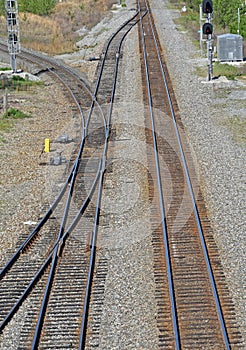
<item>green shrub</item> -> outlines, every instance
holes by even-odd
[[[12,69],[9,67],[2,67],[1,66],[0,71],[9,71]]]
[[[56,0],[19,0],[18,4],[21,12],[28,12],[33,13],[39,15],[49,15],[55,6],[56,2]]]
[[[240,71],[237,67],[227,64],[222,64],[218,62],[215,62],[213,68],[213,75],[216,76],[226,76],[227,79],[234,80],[237,76],[241,76],[242,75]]]
[[[6,76],[6,78],[1,80],[0,85],[0,89],[4,89],[7,88],[11,90],[15,89],[22,90],[27,90],[27,88],[36,85],[41,85],[44,83],[40,81],[34,81],[27,79],[24,78],[20,76],[15,75],[13,76]]]
[[[5,142],[4,134],[3,136],[1,133],[4,133],[9,132],[14,125],[15,120],[27,118],[30,118],[30,116],[24,113],[17,109],[13,108],[9,108],[7,112],[1,118],[0,116],[0,143]]]
[[[11,120],[4,118],[0,118],[0,131],[6,132],[11,128],[13,124]]]
[[[8,118],[14,119],[18,119],[29,118],[30,116],[24,113],[17,109],[13,108],[9,108],[7,112],[3,115],[3,119],[10,119]]]

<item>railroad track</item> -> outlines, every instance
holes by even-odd
[[[0,298],[1,312],[0,331],[7,334],[15,327],[19,337],[19,347],[34,349],[90,348],[88,336],[99,338],[101,317],[104,304],[104,287],[109,268],[107,257],[102,255],[96,260],[97,247],[101,239],[98,224],[101,219],[100,205],[107,166],[108,142],[113,139],[111,125],[117,80],[122,56],[122,45],[127,35],[134,26],[138,23],[142,72],[144,101],[146,105],[145,121],[146,139],[148,146],[148,164],[152,177],[149,182],[149,199],[151,203],[151,219],[153,255],[153,267],[155,279],[155,296],[157,307],[157,324],[159,332],[159,349],[239,349],[240,339],[234,319],[233,306],[229,298],[215,245],[213,239],[188,146],[178,114],[176,101],[160,47],[149,5],[143,0],[139,0],[137,13],[110,38],[101,57],[93,92],[76,73],[53,60],[40,55],[23,52],[23,59],[35,62],[38,72],[52,74],[69,93],[71,101],[75,105],[81,121],[81,134],[80,141],[70,163],[69,174],[62,189],[45,215],[1,270],[1,291]],[[96,304],[91,314],[91,300]],[[158,197],[153,195],[158,188]],[[88,316],[95,321],[89,323]]]
[[[19,324],[20,340],[20,346],[26,346],[32,348],[37,348],[39,342],[44,346],[53,342],[57,346],[66,342],[73,344],[73,337],[77,337],[77,331],[73,333],[76,317],[81,318],[80,312],[81,308],[81,295],[76,290],[83,294],[85,287],[89,256],[88,249],[90,242],[89,233],[94,223],[93,216],[97,208],[88,209],[88,204],[93,198],[93,193],[96,189],[96,184],[99,178],[102,162],[102,154],[88,136],[88,128],[89,122],[85,117],[85,112],[90,114],[90,130],[98,130],[98,110],[100,115],[101,125],[105,125],[104,117],[99,105],[95,102],[94,97],[85,83],[71,71],[50,60],[44,58],[39,55],[22,52],[22,58],[31,62],[42,72],[47,72],[62,84],[81,119],[81,132],[78,150],[70,167],[69,174],[62,189],[51,206],[38,224],[13,255],[1,271],[1,330],[4,330],[7,324],[19,310],[20,306],[29,303],[31,307],[26,314],[23,327]],[[79,187],[80,200],[73,200],[74,187]],[[87,155],[91,153],[91,163],[85,167],[85,150]],[[89,220],[85,213],[85,209],[92,210]],[[72,316],[69,322],[69,316],[64,324],[63,314]],[[55,325],[60,324],[60,328],[52,327],[55,318]],[[70,235],[67,245],[65,245],[65,240]],[[73,282],[73,291],[70,287]],[[105,135],[100,135],[105,139]],[[85,173],[87,182],[85,183]],[[80,308],[77,308],[79,302]],[[69,337],[65,339],[68,333]]]
[[[122,42],[129,31],[136,24],[135,15],[123,25],[110,39],[105,49],[94,93],[91,93],[89,87],[69,69],[50,59],[24,50],[19,58],[36,65],[41,73],[45,72],[53,75],[66,88],[81,117],[81,136],[77,154],[73,156],[68,177],[61,191],[39,223],[11,257],[1,271],[1,319],[0,329],[3,333],[6,327],[10,327],[14,316],[20,314],[22,306],[30,305],[23,322],[17,326],[17,330],[20,334],[20,346],[35,349],[39,347],[46,348],[53,348],[75,347],[84,348],[91,283],[93,275],[97,238],[97,224],[99,219],[100,203],[110,125],[116,80]],[[54,226],[52,219],[56,218]],[[101,104],[105,104],[102,109]]]
[[[144,0],[138,0],[139,11],[148,11],[148,15],[142,18],[139,26],[140,48],[142,56],[142,68],[145,102],[148,108],[145,119],[147,128],[146,137],[152,152],[148,154],[150,166],[155,168],[155,175],[154,182],[149,185],[158,189],[160,198],[156,201],[152,218],[153,232],[153,243],[155,251],[156,297],[159,305],[158,320],[160,334],[159,341],[160,349],[236,349],[240,344],[232,306],[221,267],[218,258],[218,252],[214,244],[198,182],[196,178],[192,159],[179,116],[176,102],[170,79],[159,42],[148,2]],[[159,249],[162,240],[163,248]]]

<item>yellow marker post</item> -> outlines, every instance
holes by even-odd
[[[50,151],[50,139],[46,138],[45,141],[44,151],[45,153],[49,153]]]

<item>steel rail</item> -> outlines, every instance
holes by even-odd
[[[58,244],[53,253],[52,259],[52,263],[47,283],[46,282],[46,287],[39,314],[35,332],[32,344],[32,350],[37,349],[40,337],[44,319],[47,307],[53,280],[55,275],[55,271],[58,259],[58,253],[60,250]],[[63,237],[66,224],[67,220],[74,188],[79,166],[79,158],[77,158],[74,169],[68,193],[64,211],[58,235],[58,241]]]
[[[32,347],[33,350],[36,349],[39,343],[45,315],[48,304],[51,289],[54,278],[56,271],[56,267],[58,259],[59,259],[58,254],[61,250],[64,244],[64,239],[61,245],[57,246],[53,252],[52,263],[47,283],[46,282],[46,287],[39,314],[34,336],[33,338]],[[80,145],[80,150],[75,163],[73,174],[70,185],[64,212],[58,235],[58,239],[60,240],[63,238],[69,210],[73,193],[79,165],[79,161],[82,154],[85,140],[84,137]],[[83,124],[83,133],[85,133],[86,128],[87,130],[89,123],[87,119],[87,128]],[[105,129],[105,135],[107,141],[107,134]],[[94,105],[94,98],[93,100],[93,107]],[[92,106],[90,110],[92,112]]]
[[[59,74],[55,73],[54,69],[60,68],[61,70],[66,72],[68,73],[81,84],[86,91],[91,97],[92,102],[90,108],[87,119],[86,124],[84,120],[84,122],[83,126],[86,137],[88,133],[88,128],[92,111],[94,107],[94,104],[96,104],[100,112],[101,116],[103,120],[105,129],[106,129],[106,120],[103,112],[101,106],[96,99],[96,95],[92,93],[85,82],[80,78],[70,69],[66,66],[60,64],[49,57],[44,57],[41,55],[37,53],[31,53],[32,56],[41,59],[54,66],[51,68],[47,68],[45,67],[49,72],[55,74],[62,82],[64,81],[60,78]],[[82,112],[82,110],[77,100],[76,103],[80,111]],[[29,51],[24,49],[23,51],[30,55]],[[24,55],[20,55],[18,56],[22,56]],[[68,89],[72,91],[70,88]]]
[[[94,220],[94,227],[92,237],[91,251],[86,291],[86,301],[84,304],[84,311],[83,315],[87,314],[90,290],[94,268],[95,257],[96,251],[97,229],[100,209],[99,209],[101,198],[102,193],[103,175],[105,171],[105,158],[106,156],[104,151],[104,159],[102,168],[100,171],[100,177],[96,209]],[[49,296],[52,284],[54,278],[55,270],[58,258],[58,245],[53,253],[52,264],[43,300],[34,336],[32,344],[32,348],[33,350],[37,348],[39,341],[43,324],[45,314],[48,303]],[[63,236],[64,224],[65,226],[68,211],[70,203],[71,196],[68,196],[68,201],[66,205],[65,214],[63,218],[61,228],[60,226],[59,238],[61,239]],[[95,90],[94,96],[95,98],[100,84],[102,73],[103,75],[103,69],[101,69],[98,80],[97,81],[98,83]],[[94,104],[95,99],[93,99],[90,110],[89,115],[87,119],[87,127],[88,127],[90,119],[91,114],[93,110]],[[85,318],[83,316],[82,325],[82,339],[84,339],[85,326],[86,326]],[[113,89],[115,93],[116,81],[116,76],[115,74],[114,79]],[[108,132],[105,141],[105,150],[108,143]],[[105,54],[102,66],[103,67],[106,60],[106,56]],[[118,61],[119,55],[116,54],[117,66],[118,68]],[[109,129],[110,121],[109,119],[107,125],[107,130]],[[113,100],[111,97],[110,106],[114,105],[113,104]],[[110,116],[112,113],[112,106],[110,110]],[[113,35],[112,40],[115,36],[117,35]],[[126,26],[122,26],[122,29]],[[117,31],[118,34],[121,31]],[[71,187],[71,192],[73,189]],[[125,35],[122,40],[123,41]],[[83,343],[81,346],[83,347]]]
[[[151,92],[149,72],[148,63],[147,52],[145,42],[145,38],[142,20],[141,16],[140,22],[142,42],[143,54],[144,54],[145,74],[147,83],[148,93],[149,109],[151,121],[152,129],[152,135],[154,146],[154,152],[156,169],[158,185],[159,196],[161,215],[161,220],[163,236],[167,266],[167,271],[169,291],[171,302],[172,319],[173,325],[173,329],[175,340],[175,349],[181,349],[180,340],[180,336],[178,328],[178,321],[176,305],[174,287],[172,269],[168,239],[166,218],[162,187],[161,183],[162,183],[160,170],[160,166],[156,136],[153,108],[153,105]],[[138,5],[140,10],[140,0],[138,0]],[[148,8],[146,5],[147,13],[150,13]]]
[[[87,126],[88,128],[88,124],[90,120],[93,108],[95,102],[97,102],[97,97],[99,88],[101,81],[102,76],[105,63],[106,60],[105,59],[110,47],[111,43],[117,34],[129,23],[135,18],[137,17],[139,13],[137,11],[135,15],[133,16],[119,27],[116,32],[113,33],[108,40],[106,47],[102,54],[102,63],[100,67],[100,71],[99,71],[97,80],[93,95],[92,103],[90,107],[90,112],[88,113]],[[109,130],[106,126],[106,133],[107,133],[106,137],[109,137]]]
[[[28,245],[31,241],[36,235],[47,221],[63,197],[65,193],[66,189],[69,184],[71,180],[72,174],[72,170],[66,181],[62,189],[57,197],[50,207],[44,215],[37,225],[15,252],[2,269],[1,268],[0,275],[0,281],[4,277],[7,272],[13,265],[18,259]]]
[[[34,236],[38,233],[40,229],[48,219],[63,196],[65,194],[67,187],[70,183],[74,184],[76,171],[77,171],[82,153],[85,140],[85,138],[87,135],[83,113],[81,108],[74,94],[70,88],[60,77],[53,69],[48,68],[47,70],[56,76],[66,87],[72,96],[82,116],[82,140],[80,144],[80,148],[75,162],[68,178],[62,190],[57,198],[51,207],[44,216],[41,220],[39,224],[35,227],[33,231],[24,242],[20,247],[1,272],[1,278],[18,258],[25,248],[29,243]],[[52,253],[39,270],[38,272],[23,293],[4,320],[1,324],[1,328],[2,330],[12,317],[20,305],[34,286],[45,269],[49,263],[52,255],[56,254],[59,246],[59,252],[61,248],[72,229],[74,228],[83,214],[85,208],[89,203],[92,192],[95,188],[95,183],[98,181],[99,173],[98,173],[95,178],[94,184],[89,192],[89,196],[87,197],[85,201],[69,228],[67,234],[63,236],[64,231],[65,223],[67,216],[68,209],[66,209],[61,226],[59,237],[57,241],[52,250]],[[71,185],[70,184],[69,193],[67,199],[67,204],[66,208],[68,208],[71,198],[72,190],[74,185]],[[106,125],[105,118],[101,108],[97,102],[103,118],[104,127]],[[78,79],[73,73],[73,78]],[[107,135],[106,130],[104,135]],[[91,96],[89,89],[87,89]],[[79,79],[80,83],[82,81]],[[71,74],[71,70],[69,73]]]
[[[77,165],[78,160],[82,152],[84,144],[84,140],[87,135],[88,127],[88,120],[85,126],[85,120],[82,109],[73,93],[71,89],[60,77],[53,69],[49,68],[47,70],[58,78],[67,89],[70,93],[74,101],[78,108],[81,115],[82,125],[82,140],[80,144],[80,149],[78,155],[70,173],[59,194],[50,207],[33,230],[24,241],[0,271],[0,281],[6,273],[13,265],[18,259],[25,249],[30,243],[33,238],[38,234],[40,230],[48,220],[63,197],[67,188],[70,183],[73,176],[74,169]],[[72,71],[67,68],[61,66],[55,62],[53,63],[52,59],[47,59],[47,57],[43,57],[35,53],[31,53],[27,50],[23,50],[27,54],[37,57],[62,68],[76,79],[81,83],[91,97],[93,101],[93,106],[96,101],[97,106],[99,109],[103,120],[105,131],[105,135],[107,138],[106,122],[104,114],[99,104],[86,85],[82,80],[75,75]],[[1,44],[4,46],[6,44]],[[21,56],[24,57],[24,55]]]
[[[49,257],[46,262],[43,269],[40,270],[37,277],[36,276],[35,281],[37,281],[39,277],[50,261],[52,256],[52,264],[49,275],[48,282],[46,286],[45,296],[44,296],[37,326],[36,327],[35,333],[32,345],[32,349],[37,348],[39,341],[46,308],[48,303],[48,298],[51,287],[52,281],[54,276],[57,259],[57,255],[60,246],[64,244],[64,229],[68,210],[71,198],[72,190],[71,190],[68,195],[66,208],[65,212],[60,229],[58,240],[60,245],[56,244],[53,253]],[[100,210],[99,205],[101,199],[103,179],[103,175],[105,170],[105,162],[107,150],[108,143],[109,131],[110,120],[112,112],[113,98],[115,91],[116,85],[117,73],[115,73],[114,80],[113,91],[111,95],[109,116],[106,131],[106,136],[104,152],[104,157],[103,166],[100,172],[100,181],[98,194],[96,214],[95,218],[93,234],[93,252],[91,255],[91,261],[95,260],[96,242],[96,238],[99,215]],[[98,82],[96,87],[90,110],[90,115],[91,115],[96,99],[96,95],[99,87],[100,81],[99,77]],[[71,183],[73,185],[73,180],[76,169],[76,163],[73,168]],[[33,284],[29,285],[24,294],[27,295],[29,291],[33,288]],[[128,30],[124,35],[119,46],[120,47],[127,33],[131,30],[132,26]],[[119,54],[116,54],[117,67],[116,70],[117,72],[119,58]],[[87,130],[89,123],[89,117],[87,121],[86,128],[84,126],[82,130]],[[11,316],[13,315],[13,311],[17,309],[20,306],[15,306],[12,310]],[[77,215],[76,222],[77,222],[80,215]],[[74,221],[71,226],[74,226]],[[93,269],[90,271],[93,273]],[[21,302],[24,300],[21,298]],[[132,19],[127,22],[129,23]],[[135,15],[133,18],[137,16]]]
[[[211,285],[213,294],[215,300],[217,312],[220,323],[224,341],[227,350],[231,349],[229,338],[226,327],[224,319],[221,305],[213,272],[210,260],[206,243],[203,231],[200,217],[196,203],[194,192],[189,172],[188,167],[182,144],[180,135],[176,121],[175,116],[173,105],[169,91],[166,76],[162,62],[159,48],[155,34],[153,25],[152,20],[150,15],[150,11],[148,11],[149,20],[151,25],[152,34],[155,42],[156,50],[158,57],[163,79],[164,84],[168,98],[173,123],[178,143],[182,161],[183,162],[186,178],[186,182],[188,186],[195,216],[204,255]],[[146,1],[146,6],[148,9],[148,5]]]
[[[97,200],[95,220],[94,221],[94,228],[92,234],[91,245],[90,262],[88,272],[86,288],[82,318],[82,321],[80,333],[80,340],[78,349],[81,350],[85,349],[86,341],[86,335],[88,314],[89,310],[90,296],[92,285],[93,274],[95,265],[96,251],[97,236],[98,230],[98,226],[100,211],[100,206],[102,194],[102,189],[105,171],[106,169],[105,163],[106,163],[108,148],[108,139],[106,139],[104,146],[103,159]],[[138,22],[139,18],[123,35],[121,38],[117,48],[113,83],[110,101],[110,106],[108,114],[107,125],[108,130],[111,124],[111,120],[113,108],[115,94],[117,81],[119,62],[120,58],[120,54],[123,42],[130,31]],[[106,48],[106,53],[103,58],[102,67],[104,67],[107,53],[112,41],[116,36],[130,21],[127,21],[127,23],[111,37],[109,42]],[[97,82],[94,94],[96,95],[99,89],[102,75],[104,69],[101,69]],[[135,18],[136,16],[132,17]]]
[[[87,207],[95,190],[100,174],[101,164],[100,162],[96,176],[90,190],[79,211],[74,219],[66,231],[63,237],[57,240],[45,261],[39,269],[36,274],[17,301],[15,303],[0,325],[0,333],[4,329],[7,324],[12,318],[18,309],[26,298],[31,290],[33,289],[40,278],[51,261],[54,251],[58,245],[64,245],[66,240],[77,224]]]
[[[55,273],[56,263],[57,265],[59,247],[57,246],[53,254],[52,260],[52,264],[49,275],[44,296],[41,307],[32,344],[32,349],[37,348],[39,341],[40,337],[46,310],[48,303],[49,296],[53,281]],[[75,166],[68,196],[64,214],[61,225],[59,233],[59,239],[62,239],[64,232],[64,228],[66,223],[67,217],[72,195],[74,183],[76,175],[77,167]],[[93,109],[95,100],[98,90],[100,84],[100,80],[102,75],[103,69],[101,69],[97,85],[94,93],[90,110],[87,120],[86,127],[82,129],[85,130],[87,134],[88,127]],[[100,201],[102,190],[103,175],[105,170],[103,169],[101,172],[100,182],[99,186],[98,201]],[[93,262],[95,258],[95,245],[91,255],[92,256],[89,269],[92,275],[93,271]],[[108,121],[106,130],[106,136],[105,145],[108,144],[109,128],[110,121]],[[97,224],[99,217],[99,203],[96,209],[96,214],[95,221]],[[95,227],[93,231],[94,242],[96,238]],[[116,77],[114,77],[114,87],[113,89],[115,93],[116,82],[115,84]],[[132,27],[131,27],[124,36],[122,40],[123,41],[126,35]],[[119,56],[120,55],[116,56],[117,60],[117,68],[118,66],[118,60]],[[112,106],[113,102],[112,97],[110,105]],[[110,112],[110,116],[112,113],[112,107],[111,106]],[[121,30],[126,26],[126,24],[121,27]],[[128,24],[132,19],[131,19],[126,23]],[[111,39],[116,36],[114,34]],[[105,67],[103,63],[102,68]],[[117,33],[121,31],[119,29]],[[135,15],[133,18],[137,17]],[[98,226],[96,224],[94,227]]]
[[[28,50],[24,48],[22,48],[22,52],[37,58],[43,61],[45,61],[53,66],[52,68],[48,68],[44,65],[44,69],[55,75],[66,87],[72,95],[73,98],[81,114],[82,113],[83,114],[82,110],[71,89],[64,81],[54,70],[57,67],[61,69],[62,71],[66,71],[68,73],[81,84],[86,91],[91,97],[92,102],[90,108],[90,109],[86,123],[85,122],[83,117],[83,121],[85,132],[85,136],[87,136],[89,123],[91,114],[94,107],[94,104],[96,104],[99,110],[104,123],[104,127],[106,131],[106,119],[102,110],[101,106],[96,99],[97,91],[92,94],[92,93],[85,82],[74,73],[71,69],[66,66],[60,64],[55,60],[50,57],[45,56],[36,52],[31,52]],[[19,54],[19,57],[23,57],[26,61],[27,59],[23,54]],[[0,39],[0,44],[6,47],[6,44],[1,42],[1,40]],[[132,20],[137,14],[131,18],[128,22]],[[37,64],[36,60],[34,63]],[[37,65],[41,65],[40,63]]]
[[[104,69],[105,59],[105,57],[108,51],[111,44],[111,43],[117,34],[129,23],[135,18],[138,16],[139,12],[138,10],[135,15],[128,20],[119,27],[117,31],[112,34],[108,40],[105,50],[103,53],[102,58],[103,56],[103,61],[101,65],[99,73],[99,77],[97,80],[97,81],[94,92],[94,96],[96,97],[97,95],[100,83],[103,69]]]
[[[6,273],[18,259],[20,255],[25,249],[31,241],[38,233],[43,226],[47,221],[52,214],[59,203],[63,197],[66,191],[67,187],[70,183],[73,177],[74,169],[76,166],[79,155],[77,159],[65,183],[57,197],[54,201],[50,207],[33,230],[24,241],[12,256],[1,270],[0,273],[0,281]],[[58,78],[59,78],[66,87],[70,93],[78,108],[80,112],[83,126],[82,139],[81,143],[84,143],[85,133],[85,129],[84,124],[85,126],[84,116],[81,108],[72,91],[69,86],[62,81],[59,75],[50,69],[47,69],[54,74]],[[80,153],[83,151],[80,147]]]
[[[54,251],[50,255],[37,274],[33,280],[29,285],[24,292],[22,296],[19,300],[14,306],[1,325],[2,330],[6,324],[7,324],[14,314],[15,312],[38,280],[43,272],[50,262],[52,257],[52,265],[50,271],[45,293],[42,304],[38,321],[36,328],[32,346],[33,349],[37,348],[40,336],[44,318],[46,308],[48,303],[48,299],[49,293],[54,275],[57,261],[57,254],[61,246],[63,246],[65,240],[63,236],[64,230],[73,189],[76,171],[78,169],[79,159],[83,149],[85,134],[87,134],[88,127],[90,118],[87,119],[86,128],[84,122],[84,118],[82,118],[83,130],[82,140],[79,153],[70,175],[69,182],[71,182],[65,211],[59,233],[57,244],[55,244]],[[76,218],[73,222],[68,231],[71,232],[71,228],[75,226],[75,221],[77,223],[82,214],[81,209]],[[89,115],[89,117],[92,113],[96,99],[96,92],[93,97]],[[102,188],[102,176],[101,174],[100,189],[100,190],[97,198],[101,198]],[[108,128],[105,128],[106,144],[108,143],[108,137],[109,135]],[[96,219],[95,222],[98,222],[99,214],[99,204],[97,207]],[[69,86],[68,89],[74,98],[75,102],[77,102]],[[61,81],[61,79],[52,68],[52,73],[55,74]],[[76,103],[82,115],[82,111],[78,103]],[[106,127],[106,121],[103,117],[104,125]],[[104,170],[100,170],[102,175],[104,172]],[[65,186],[63,194],[65,193],[66,188]],[[50,68],[46,69],[51,72]],[[98,226],[95,223],[94,227]],[[104,166],[105,168],[105,162],[103,162]],[[93,231],[95,232],[95,227]]]
[[[93,229],[91,242],[90,247],[90,256],[89,267],[87,277],[86,287],[84,301],[83,305],[82,322],[80,333],[79,345],[78,349],[85,349],[86,334],[87,322],[89,306],[90,297],[92,284],[92,280],[94,271],[96,255],[96,248],[98,228],[99,217],[100,211],[100,207],[102,191],[103,180],[105,169],[105,160],[101,167],[98,193],[96,205],[96,211],[94,219],[94,225]]]

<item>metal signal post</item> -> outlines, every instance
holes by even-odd
[[[20,51],[20,35],[19,31],[18,14],[18,4],[17,0],[6,0],[5,5],[6,14],[6,18],[8,37],[8,47],[10,55],[10,62],[13,73],[17,72],[16,71],[16,53]]]
[[[208,80],[210,81],[212,78],[213,69],[212,65],[213,55],[213,38],[212,36],[213,32],[213,28],[212,23],[211,25],[212,19],[213,7],[212,0],[203,0],[202,5],[202,11],[205,15],[206,13],[206,18],[207,22],[203,24],[203,34],[208,36],[207,37],[207,46],[208,66]]]
[[[212,33],[209,33],[207,36],[207,45],[208,61],[208,80],[210,81],[212,79],[213,69],[213,64],[212,66],[213,58],[213,44]]]

